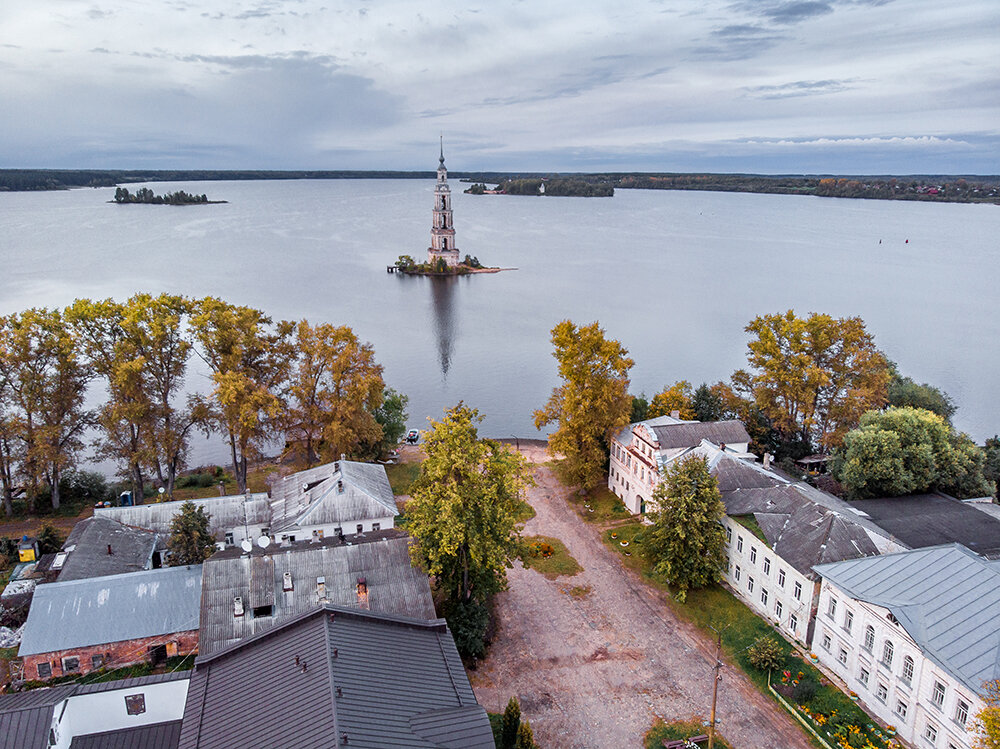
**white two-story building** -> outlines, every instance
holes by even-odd
[[[922,749],[971,749],[975,737],[970,724],[982,706],[983,684],[1000,676],[1000,567],[996,561],[988,561],[959,544],[945,545],[817,566],[815,570],[822,578],[818,615],[812,648],[824,666],[848,684],[868,711],[897,729],[898,737]]]

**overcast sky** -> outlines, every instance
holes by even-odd
[[[1000,0],[684,0],[595,2],[557,0],[434,2],[302,0],[0,0],[0,167],[351,169],[434,169],[438,135],[444,132],[449,168],[513,170],[745,171],[767,173],[1000,173]]]

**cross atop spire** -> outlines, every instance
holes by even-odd
[[[443,147],[443,134],[441,134],[440,137],[441,144],[440,147],[440,157],[439,161],[441,166],[445,165],[444,164]]]

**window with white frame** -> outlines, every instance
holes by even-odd
[[[737,551],[742,553],[743,549],[743,540],[742,536],[737,535]]]
[[[944,703],[946,690],[945,685],[938,681],[935,681],[933,687],[931,699],[933,704],[939,708],[942,708]]]
[[[761,589],[761,597],[760,595],[762,605],[766,608],[768,601],[768,591],[765,589]]]
[[[835,617],[837,605],[837,600],[835,597],[831,596],[828,602],[828,606],[827,615],[832,619]]]
[[[771,562],[769,558],[764,558],[762,562],[762,566],[764,574],[770,574]]]
[[[801,600],[802,590],[802,586],[800,582],[796,581],[794,584],[793,593],[795,600]]]
[[[776,600],[774,610],[775,616],[780,620],[782,614],[783,606],[780,600]]]
[[[726,530],[726,539],[727,543],[731,542],[732,538],[732,529],[728,527],[724,530]]]
[[[851,633],[854,617],[853,613],[849,610],[845,610],[843,628],[847,633]]]
[[[887,667],[891,667],[894,653],[894,647],[891,641],[888,640],[884,643],[881,663]]]
[[[859,673],[859,679],[860,683],[866,687],[868,686],[870,677],[870,673],[868,669],[862,666]]]
[[[734,580],[739,581],[741,577],[741,569],[739,565],[736,565],[734,571]]]
[[[822,639],[822,645],[823,649],[828,651],[831,649],[832,641],[831,636],[827,633],[824,632]]]
[[[907,714],[908,706],[906,702],[902,700],[897,700],[895,711],[900,718],[905,719]]]
[[[754,588],[754,582],[753,577],[748,576],[747,586],[748,592],[752,592]]]
[[[792,632],[797,631],[798,620],[796,615],[792,614],[789,618],[789,627]]]
[[[923,738],[932,746],[935,745],[937,737],[937,728],[933,723],[928,722],[925,727],[923,734]]]
[[[779,588],[784,588],[785,580],[785,572],[783,569],[779,569],[778,574],[777,580]]]
[[[755,546],[751,547],[750,554],[750,559],[751,563],[756,563],[757,555],[757,550]]]
[[[912,681],[914,672],[914,659],[908,655],[903,657],[902,672],[901,677],[902,681],[909,685]]]
[[[843,665],[847,665],[848,659],[848,652],[845,648],[841,647],[839,651],[838,657],[838,661]]]
[[[888,685],[881,681],[878,680],[875,694],[876,698],[881,702],[885,703],[888,693]]]
[[[871,625],[867,625],[865,631],[865,636],[863,646],[868,652],[872,652],[874,647],[875,637],[875,630]]]
[[[955,722],[964,727],[968,720],[969,711],[970,707],[969,703],[960,698],[957,701],[954,718]]]

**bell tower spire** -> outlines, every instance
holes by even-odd
[[[440,143],[440,155],[434,194],[434,206],[432,216],[431,244],[428,250],[428,263],[432,265],[443,259],[450,268],[459,265],[459,252],[455,244],[455,233],[451,203],[451,195],[447,180],[447,172],[444,162],[442,133]]]

